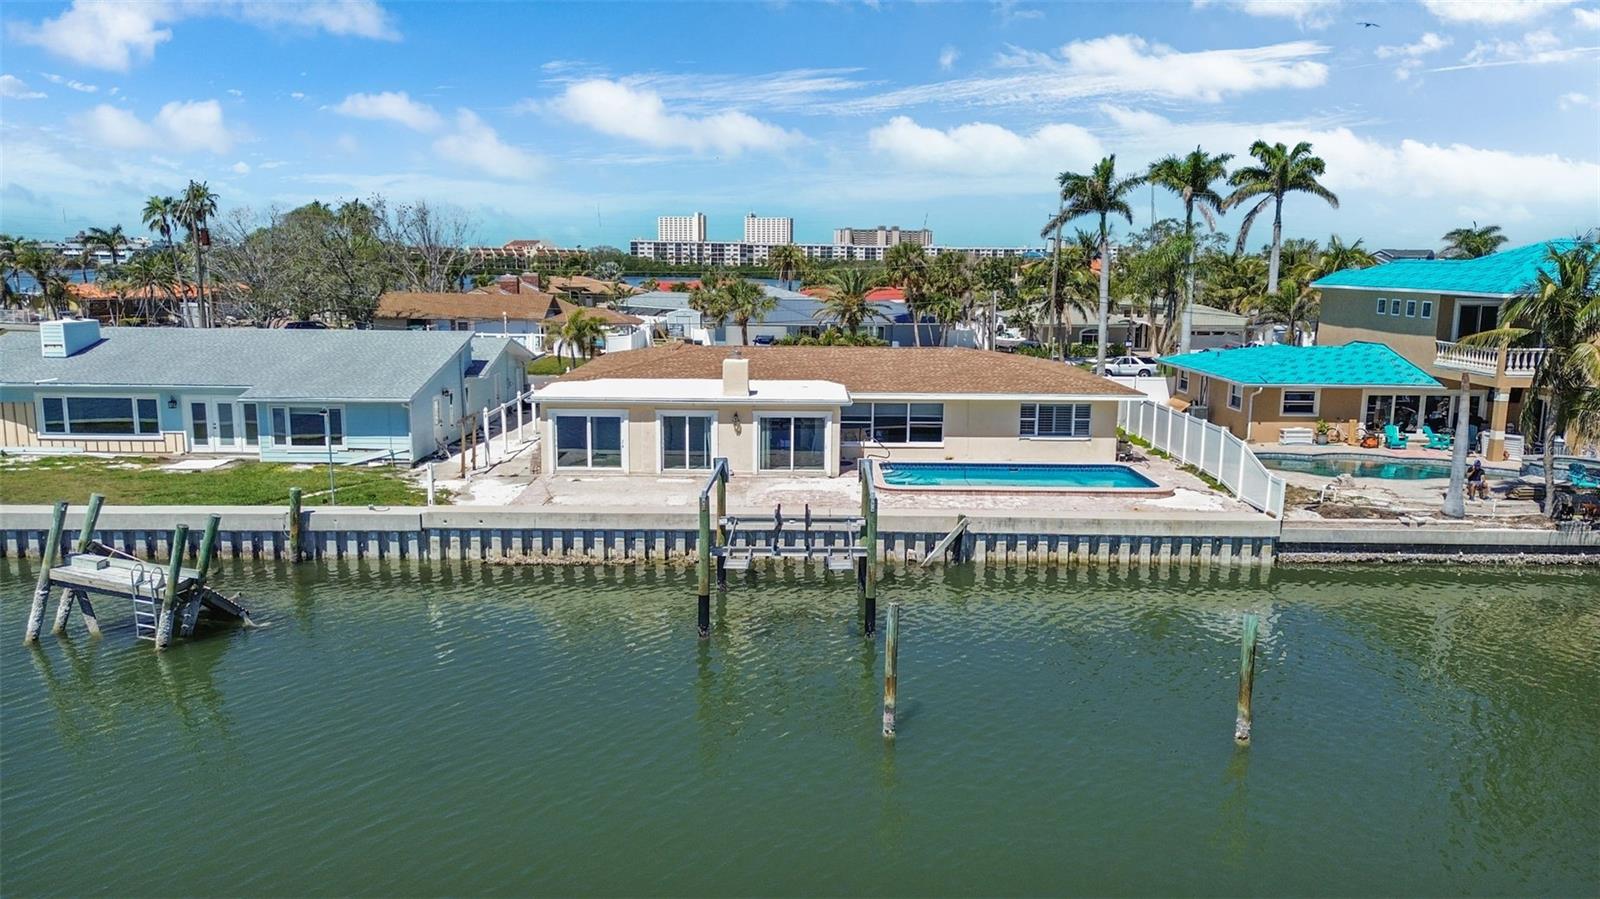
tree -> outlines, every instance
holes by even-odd
[[[1375,259],[1364,248],[1360,239],[1351,244],[1346,245],[1337,234],[1332,234],[1325,249],[1317,250],[1314,243],[1308,252],[1298,256],[1292,266],[1288,267],[1296,293],[1294,301],[1288,305],[1290,312],[1287,321],[1295,325],[1301,322],[1307,323],[1320,319],[1320,291],[1312,286],[1316,280],[1340,270],[1364,268],[1375,264]],[[1298,330],[1294,333],[1294,344],[1300,344],[1300,334]]]
[[[720,289],[724,295],[729,316],[741,331],[741,345],[749,345],[748,329],[752,321],[759,323],[777,306],[777,300],[756,283],[745,279],[734,279],[724,284]]]
[[[1542,441],[1546,515],[1555,513],[1554,440],[1574,424],[1593,420],[1583,417],[1600,385],[1600,252],[1595,242],[1583,240],[1564,250],[1555,245],[1548,246],[1545,259],[1533,282],[1503,307],[1498,328],[1463,338],[1462,343],[1505,346],[1532,340],[1545,347],[1534,367],[1529,394],[1538,397],[1541,403],[1523,402],[1521,427],[1525,433],[1541,433]]]
[[[382,196],[374,196],[364,207],[370,209],[371,221],[370,230],[398,284],[406,290],[422,292],[458,292],[474,261],[466,248],[473,224],[467,216],[457,210],[434,206],[425,201],[399,205],[391,209]]]
[[[772,266],[777,279],[784,282],[786,289],[793,290],[793,281],[805,269],[807,258],[803,250],[794,244],[784,244],[768,248],[767,262]]]
[[[605,340],[605,327],[598,315],[581,309],[575,309],[560,326],[557,333],[561,346],[572,350],[573,366],[577,365],[580,352],[585,359],[592,358]]]
[[[1324,160],[1313,155],[1311,143],[1301,141],[1291,150],[1281,142],[1270,145],[1260,139],[1251,144],[1249,153],[1258,163],[1237,169],[1228,179],[1235,189],[1225,201],[1225,208],[1238,207],[1250,199],[1261,197],[1241,221],[1235,252],[1242,252],[1250,229],[1256,217],[1271,204],[1274,212],[1272,241],[1266,293],[1273,296],[1278,290],[1282,241],[1282,208],[1285,197],[1291,193],[1305,193],[1321,198],[1337,210],[1339,199],[1317,180],[1327,170]]]
[[[191,180],[178,204],[177,219],[187,230],[195,254],[196,294],[200,324],[204,327],[213,326],[212,311],[209,307],[205,290],[205,262],[206,248],[210,246],[209,219],[217,214],[218,196],[208,188],[206,183]]]
[[[1226,167],[1233,154],[1210,155],[1198,146],[1186,156],[1168,156],[1151,164],[1147,177],[1153,183],[1174,192],[1182,199],[1184,207],[1184,231],[1188,245],[1179,347],[1180,354],[1190,352],[1196,277],[1196,243],[1194,239],[1194,215],[1197,210],[1202,214],[1209,229],[1215,230],[1217,216],[1223,213],[1224,199],[1211,185],[1227,177]]]
[[[175,197],[151,196],[147,200],[141,214],[142,222],[148,230],[157,231],[166,244],[170,253],[174,273],[180,270],[177,248],[172,238],[175,224],[178,220],[179,202]]]
[[[58,317],[61,307],[59,301],[62,291],[56,284],[66,280],[58,273],[66,267],[68,261],[58,253],[30,241],[23,244],[17,252],[14,265],[21,271],[31,276],[40,289],[40,299],[45,306],[50,318]],[[52,290],[53,285],[58,289]]]
[[[820,307],[815,315],[820,319],[835,322],[845,333],[853,335],[859,334],[862,326],[867,320],[888,318],[867,296],[877,283],[876,274],[870,270],[858,268],[844,268],[831,273],[830,279],[833,289],[821,301]]]
[[[1113,286],[1119,296],[1131,298],[1135,316],[1130,317],[1130,326],[1139,311],[1147,312],[1152,332],[1151,346],[1160,355],[1172,350],[1175,336],[1181,341],[1179,321],[1187,311],[1183,302],[1186,273],[1195,257],[1191,231],[1168,219],[1154,224],[1143,232],[1133,236],[1121,249],[1117,268],[1119,276]]]
[[[901,288],[913,327],[914,345],[922,346],[921,323],[927,290],[928,258],[923,247],[909,243],[899,243],[889,248],[885,253],[883,262],[885,276],[889,282]]]
[[[171,257],[150,253],[143,253],[135,256],[117,272],[115,279],[120,288],[141,295],[140,318],[146,323],[160,320],[163,309],[158,294],[167,298],[175,297],[177,286],[176,274]]]
[[[1267,263],[1261,256],[1236,253],[1212,252],[1200,257],[1199,268],[1204,287],[1203,292],[1209,302],[1227,310],[1244,314],[1257,306],[1266,294]]]
[[[1501,232],[1501,227],[1497,225],[1487,225],[1479,227],[1475,221],[1470,228],[1457,228],[1449,231],[1442,237],[1446,247],[1440,254],[1442,258],[1455,259],[1476,258],[1492,254],[1502,245],[1509,241]]]
[[[1122,217],[1132,224],[1132,215],[1126,199],[1127,195],[1146,180],[1144,176],[1132,176],[1119,179],[1115,171],[1115,154],[1102,158],[1087,174],[1063,172],[1057,178],[1065,208],[1051,224],[1058,228],[1061,223],[1085,216],[1097,217],[1098,222],[1098,250],[1100,262],[1099,283],[1099,319],[1096,373],[1103,376],[1105,372],[1111,260],[1109,242],[1109,219],[1113,214]]]
[[[655,277],[648,277],[639,282],[638,286],[642,291],[649,292],[657,291],[661,285]]]
[[[700,314],[703,320],[709,323],[713,329],[723,329],[731,311],[729,307],[726,294],[721,290],[722,282],[721,276],[714,272],[708,272],[699,278],[699,286],[689,289],[689,307]],[[683,287],[683,282],[678,282],[673,288]]]
[[[87,233],[84,242],[85,247],[95,246],[107,250],[111,255],[113,268],[121,264],[121,252],[128,244],[123,228],[119,223],[110,229],[90,228]]]
[[[1020,269],[1017,258],[996,256],[980,260],[974,268],[974,285],[985,292],[989,299],[989,307],[982,329],[985,335],[985,348],[993,351],[996,347],[998,309],[1012,307],[1018,288]]]
[[[964,254],[952,251],[939,252],[928,267],[927,277],[929,294],[928,309],[932,316],[944,328],[944,341],[948,342],[950,329],[957,323],[967,318],[970,311],[971,295],[974,284],[973,277]]]

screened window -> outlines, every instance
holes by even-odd
[[[1391,298],[1389,306],[1389,314],[1393,316],[1399,316],[1401,313],[1402,300],[1398,298]]]
[[[1316,390],[1304,391],[1285,390],[1282,395],[1281,411],[1284,416],[1310,416],[1317,414],[1317,405],[1318,395]]]
[[[824,470],[826,457],[826,419],[821,417],[765,417],[760,417],[760,466],[762,470]]]
[[[1242,408],[1242,388],[1236,384],[1229,384],[1228,399],[1227,401],[1229,408],[1237,410]]]
[[[70,436],[154,436],[160,433],[156,399],[119,397],[43,397],[41,401],[43,433],[47,435]]]
[[[1376,314],[1380,316],[1385,315],[1387,311],[1387,299],[1379,297],[1376,301]]]
[[[556,464],[558,468],[622,468],[622,417],[615,415],[573,415],[563,414],[555,417],[556,443]]]
[[[272,440],[275,446],[295,448],[324,448],[343,445],[344,440],[342,417],[342,409],[335,407],[293,407],[271,406]]]
[[[1421,318],[1426,319],[1431,319],[1433,315],[1433,301],[1429,300],[1424,300],[1421,304]]]
[[[939,403],[857,403],[845,408],[841,417],[842,432],[841,438],[844,443],[858,444],[870,441],[885,444],[941,443],[943,438],[943,405]]]
[[[1406,301],[1405,312],[1406,317],[1410,318],[1417,317],[1418,301],[1413,299]]]
[[[1020,433],[1022,437],[1059,437],[1086,438],[1091,435],[1091,406],[1087,404],[1021,404]]]
[[[662,469],[709,469],[711,464],[711,441],[714,419],[710,414],[698,415],[666,415],[661,418]]]

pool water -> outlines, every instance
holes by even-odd
[[[880,464],[884,484],[896,487],[963,487],[1150,490],[1158,488],[1157,483],[1128,466],[1113,464],[1094,464],[890,462]]]
[[[1401,459],[1389,460],[1299,456],[1273,456],[1258,454],[1260,461],[1269,469],[1310,474],[1330,478],[1345,474],[1360,478],[1399,480],[1449,479],[1451,469],[1447,463],[1421,460]],[[1485,468],[1486,477],[1495,478],[1506,476],[1506,472]]]

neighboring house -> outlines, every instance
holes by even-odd
[[[1464,375],[1470,377],[1471,414],[1486,422],[1489,460],[1505,459],[1505,436],[1514,433],[1535,367],[1543,351],[1535,346],[1504,349],[1493,346],[1469,346],[1460,338],[1498,327],[1501,307],[1533,282],[1546,263],[1547,248],[1571,249],[1572,240],[1558,240],[1510,249],[1475,259],[1399,260],[1363,269],[1347,269],[1321,278],[1311,285],[1321,291],[1321,316],[1316,343],[1327,346],[1359,341],[1381,341],[1455,391]]]
[[[381,297],[372,324],[377,330],[442,330],[466,331],[512,339],[534,354],[556,351],[554,335],[573,313],[580,310],[601,320],[606,326],[606,342],[603,351],[614,352],[648,346],[648,330],[640,318],[603,307],[584,307],[551,294],[530,290],[523,292],[489,292],[445,293],[389,292]]]
[[[762,347],[736,348],[675,344],[597,359],[537,390],[543,471],[590,470],[637,474],[707,469],[713,457],[726,456],[735,472],[838,476],[845,463],[864,455],[893,460],[1032,461],[1091,463],[1115,461],[1117,404],[1142,395],[1077,368],[1040,359],[961,348]]]
[[[717,328],[690,307],[691,293],[659,290],[628,297],[618,305],[634,314],[651,320],[666,337],[677,338],[704,345],[741,345],[741,329],[729,319]],[[771,285],[762,285],[762,289],[776,301],[776,306],[761,319],[750,323],[749,344],[768,343],[785,337],[814,336],[838,323],[827,315],[825,304],[817,297]],[[863,323],[862,331],[895,346],[915,346],[910,314],[904,302],[882,301],[872,305],[885,318],[874,318]],[[945,328],[929,320],[920,327],[923,346],[938,346],[943,341]]]
[[[1249,320],[1246,316],[1218,308],[1194,304],[1190,347],[1197,350],[1243,345],[1248,342]],[[1164,314],[1152,315],[1148,309],[1136,310],[1129,304],[1122,304],[1112,315],[1107,324],[1108,341],[1125,344],[1129,353],[1145,355],[1160,351],[1154,344],[1160,327],[1165,321]],[[1098,341],[1098,319],[1080,317],[1068,310],[1070,342],[1093,345]],[[1177,344],[1180,324],[1174,324],[1169,332],[1173,346]]]
[[[1453,399],[1436,379],[1382,343],[1357,342],[1336,346],[1268,345],[1174,355],[1159,359],[1176,372],[1171,378],[1171,404],[1226,428],[1249,443],[1279,443],[1284,428],[1314,428],[1319,419],[1335,429],[1346,442],[1355,443],[1363,427],[1381,432],[1385,425],[1394,424],[1407,434],[1415,433],[1424,422],[1437,429],[1451,426]]]
[[[501,338],[475,338],[469,333],[256,329],[101,328],[96,321],[45,322],[38,333],[0,333],[0,447],[8,449],[129,454],[209,453],[257,457],[272,461],[324,461],[330,456],[340,464],[379,460],[416,461],[459,437],[459,419],[487,397],[510,397],[525,378],[526,351]]]
[[[1432,249],[1406,249],[1384,248],[1376,251],[1371,254],[1373,260],[1377,265],[1399,260],[1432,260],[1438,257]]]

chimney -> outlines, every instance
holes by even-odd
[[[520,275],[520,280],[523,285],[529,288],[534,292],[540,292],[540,277],[538,273],[525,272]]]
[[[514,294],[519,293],[519,281],[517,275],[506,274],[497,276],[495,283],[497,287],[501,292]]]
[[[729,397],[748,397],[750,393],[749,360],[736,356],[723,359],[722,369],[723,395]]]

